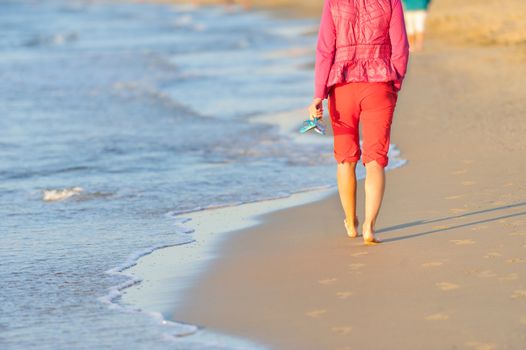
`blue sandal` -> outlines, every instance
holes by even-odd
[[[325,127],[322,122],[322,118],[314,118],[312,119],[304,120],[303,125],[300,129],[300,133],[305,133],[313,129],[320,134],[325,135],[326,128]]]

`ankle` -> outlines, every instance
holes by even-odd
[[[372,232],[374,227],[374,224],[371,222],[364,222],[362,226],[363,230],[368,232]]]
[[[357,216],[353,217],[346,217],[346,219],[345,219],[347,223],[348,224],[354,226],[358,226],[359,223],[358,218]]]

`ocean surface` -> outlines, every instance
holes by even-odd
[[[194,8],[189,6],[162,5],[101,1],[55,0],[38,1],[2,0],[0,8],[0,349],[247,349],[251,347],[240,340],[194,335],[183,337],[189,326],[163,321],[159,315],[140,312],[119,303],[120,290],[136,281],[120,273],[141,256],[161,247],[194,243],[190,226],[177,214],[286,196],[300,191],[335,186],[331,142],[297,142],[272,123],[255,122],[252,117],[303,108],[312,96],[312,54],[317,23],[311,20],[281,20],[264,13],[228,11],[221,7]]]

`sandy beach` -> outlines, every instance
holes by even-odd
[[[346,238],[339,200],[335,194],[320,201],[274,212],[259,218],[260,224],[233,232],[218,243],[213,262],[190,283],[184,285],[181,300],[170,301],[170,295],[163,293],[163,313],[173,320],[202,326],[206,329],[247,339],[272,349],[373,349],[460,349],[493,350],[526,348],[526,135],[524,88],[526,69],[523,24],[515,19],[524,3],[512,0],[496,24],[496,29],[471,31],[467,20],[461,36],[451,35],[455,20],[442,24],[454,11],[454,1],[436,0],[436,17],[430,17],[430,37],[425,52],[412,55],[407,80],[399,97],[392,138],[408,162],[404,167],[387,172],[388,184],[384,204],[377,227],[383,245],[365,247],[360,240]],[[496,1],[474,3],[481,18],[491,17]],[[179,282],[176,277],[163,279],[158,288],[174,288]],[[147,268],[138,268],[143,275],[157,263],[153,254]],[[363,212],[363,191],[359,191],[359,213]],[[302,120],[300,113],[289,113],[288,118]],[[508,21],[510,10],[515,15]],[[162,255],[169,256],[170,247]],[[309,7],[306,12],[317,12]]]

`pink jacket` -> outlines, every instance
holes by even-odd
[[[315,97],[323,99],[327,98],[330,87],[336,84],[344,82],[380,82],[393,81],[396,89],[400,90],[406,71],[409,53],[401,0],[325,0],[320,26],[316,56],[315,79]]]

